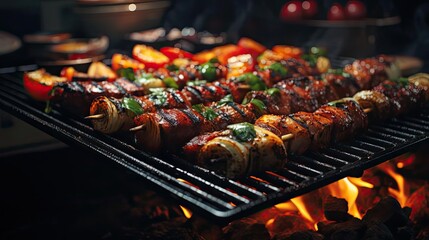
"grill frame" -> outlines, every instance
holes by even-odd
[[[37,103],[28,96],[23,89],[20,74],[24,71],[36,69],[36,64],[17,68],[0,69],[0,108],[57,138],[68,144],[89,150],[115,162],[141,176],[142,182],[147,184],[169,197],[174,197],[181,204],[189,208],[193,211],[214,221],[225,223],[251,214],[329,184],[347,176],[354,176],[359,175],[365,170],[416,147],[429,139],[429,110],[424,110],[417,114],[393,119],[381,125],[371,124],[367,132],[350,141],[339,143],[323,151],[309,153],[303,156],[293,156],[283,169],[276,171],[268,171],[237,180],[227,179],[212,173],[205,169],[187,163],[174,156],[167,156],[157,157],[136,149],[131,145],[117,138],[96,132],[89,125],[89,121],[79,119],[54,109],[50,115],[43,112],[44,107],[42,103]]]

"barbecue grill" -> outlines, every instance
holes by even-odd
[[[243,217],[326,185],[345,177],[359,175],[365,170],[411,149],[428,140],[429,136],[429,110],[425,109],[415,114],[392,119],[380,125],[376,124],[370,124],[368,131],[347,142],[339,143],[321,151],[308,153],[302,156],[290,156],[290,160],[283,169],[262,172],[243,178],[234,180],[225,178],[200,167],[192,165],[173,155],[155,156],[136,149],[126,141],[94,131],[87,121],[59,111],[55,109],[49,114],[44,113],[44,104],[36,102],[26,94],[22,85],[22,71],[28,71],[36,69],[37,65],[30,65],[4,69],[0,69],[0,108],[22,119],[40,129],[69,144],[78,146],[89,150],[116,162],[141,176],[143,180],[164,193],[177,199],[179,203],[211,219],[225,223]]]

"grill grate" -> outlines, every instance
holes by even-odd
[[[263,172],[238,180],[226,179],[197,166],[193,166],[172,156],[156,157],[135,149],[133,146],[116,138],[96,132],[85,122],[54,110],[50,115],[43,113],[44,105],[29,98],[22,87],[22,73],[17,71],[24,69],[29,70],[37,66],[26,66],[20,69],[16,68],[4,69],[0,77],[0,107],[5,110],[67,143],[75,145],[88,149],[116,162],[140,175],[146,184],[150,184],[169,196],[173,196],[182,204],[196,212],[218,221],[227,222],[256,212],[265,208],[316,189],[350,175],[359,174],[364,170],[394,157],[427,140],[429,136],[429,112],[425,110],[421,113],[391,120],[381,125],[371,125],[367,132],[348,142],[341,143],[319,152],[311,152],[303,156],[293,156],[283,169]]]

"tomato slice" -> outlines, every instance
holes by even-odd
[[[142,44],[138,44],[134,46],[132,53],[134,58],[142,63],[148,68],[159,69],[157,68],[163,67],[170,62],[169,58],[162,53],[149,46],[147,46]]]
[[[50,93],[54,85],[60,82],[65,82],[68,80],[65,78],[52,75],[46,72],[45,69],[39,69],[34,71],[24,73],[23,79],[23,83],[24,87],[29,95],[36,100],[41,101],[47,101],[51,98]]]
[[[234,48],[230,48],[223,52],[218,56],[218,59],[221,64],[226,65],[228,64],[228,59],[232,58],[232,57],[246,54],[250,54],[249,50],[241,47],[236,46],[238,47]]]
[[[248,50],[249,52],[254,58],[263,53],[266,49],[266,47],[250,38],[242,37],[238,42],[237,44],[238,46]]]
[[[272,50],[276,53],[281,54],[285,59],[288,58],[300,58],[302,54],[302,50],[300,48],[292,46],[282,45],[277,45],[272,48]]]
[[[179,48],[173,47],[164,47],[160,49],[161,54],[162,53],[170,59],[170,61],[172,61],[178,58],[189,59],[193,58],[193,54],[189,52],[183,50]]]
[[[253,72],[255,69],[255,62],[251,55],[249,54],[244,54],[236,56],[235,56],[228,59],[228,70],[227,79],[229,79],[233,77],[237,77],[245,73]]]
[[[123,54],[116,53],[112,55],[111,65],[113,70],[116,71],[123,68],[131,68],[135,70],[145,69],[145,65],[142,63],[128,56]]]

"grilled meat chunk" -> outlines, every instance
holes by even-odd
[[[285,146],[287,146],[287,152],[291,154],[301,154],[306,151],[309,147],[311,143],[311,136],[309,130],[303,125],[296,121],[292,118],[286,115],[264,115],[257,119],[254,126],[258,126],[272,132],[278,136],[281,137],[289,134],[293,134],[293,137],[284,141]]]
[[[380,57],[381,58],[369,58],[360,60],[356,60],[351,64],[346,66],[344,69],[345,72],[351,74],[356,80],[356,82],[362,90],[370,89],[376,86],[384,80],[388,79],[386,70],[389,66],[388,62],[384,61],[384,58]]]
[[[344,109],[343,109],[328,105],[324,105],[314,112],[315,115],[319,115],[326,118],[331,119],[333,122],[332,138],[331,138],[334,142],[343,140],[347,138],[351,135],[353,131],[352,127],[353,121],[350,114]]]
[[[310,113],[306,112],[298,112],[290,115],[290,117],[304,126],[308,129],[311,137],[311,144],[310,149],[315,150],[327,147],[331,141],[333,123],[332,119],[327,118],[320,115]]]
[[[72,113],[80,116],[84,116],[88,115],[91,103],[96,98],[102,96],[121,98],[127,94],[138,96],[144,95],[144,90],[140,87],[124,78],[119,78],[113,82],[105,81],[98,82],[92,81],[79,81],[59,83],[54,88],[52,101],[58,103],[63,108]]]
[[[135,126],[141,126],[140,130],[136,131],[135,136],[136,145],[140,148],[153,152],[158,152],[162,149],[164,151],[174,151],[184,145],[195,136],[215,130],[211,122],[206,120],[202,115],[195,110],[190,108],[188,109],[160,109],[153,113],[145,113],[134,118],[134,122]]]

